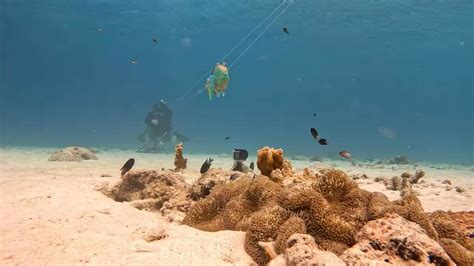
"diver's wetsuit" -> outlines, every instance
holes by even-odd
[[[149,140],[153,141],[154,146],[156,149],[158,137],[163,142],[171,141],[172,133],[172,110],[164,103],[160,103],[157,107],[157,105],[154,106],[152,111],[148,113],[145,119],[145,123],[148,125],[147,134]]]

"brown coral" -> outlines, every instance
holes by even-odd
[[[451,239],[462,245],[464,247],[471,251],[474,251],[474,240],[468,237],[466,232],[465,232],[453,221],[448,213],[443,211],[436,211],[430,215],[431,220],[433,225],[438,233],[440,239],[442,238]]]
[[[286,248],[286,243],[288,239],[292,234],[299,233],[304,234],[306,233],[306,229],[305,222],[300,218],[296,216],[292,216],[281,226],[280,227],[277,232],[277,237],[275,243],[275,249],[277,253],[278,254],[284,252]]]
[[[175,150],[175,157],[174,161],[175,169],[177,170],[186,169],[187,161],[188,159],[183,157],[183,145],[184,144],[180,143],[176,145]]]
[[[471,251],[467,249],[461,245],[457,242],[451,239],[444,238],[440,240],[440,244],[453,260],[457,265],[463,266],[467,266],[474,265],[474,252]]]
[[[291,175],[292,171],[292,167],[290,162],[283,157],[283,149],[274,149],[267,146],[257,151],[257,166],[261,173],[266,176],[270,176],[273,170],[280,169],[283,175],[287,176]]]
[[[247,253],[251,256],[254,261],[260,265],[264,265],[268,263],[270,259],[265,250],[260,246],[258,242],[263,241],[270,241],[276,238],[278,229],[290,216],[290,212],[278,206],[273,206],[271,207],[262,209],[262,210],[254,214],[251,221],[249,229],[246,233],[244,247]]]
[[[319,192],[329,201],[340,201],[353,189],[357,188],[357,184],[353,181],[349,179],[347,175],[341,170],[329,170],[324,173],[316,182],[314,186],[314,189]]]

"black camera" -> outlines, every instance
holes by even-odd
[[[248,151],[243,149],[234,149],[233,154],[233,159],[236,161],[245,161],[248,157]]]

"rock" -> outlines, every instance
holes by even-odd
[[[309,161],[310,159],[308,157],[299,155],[294,156],[290,157],[291,160],[300,161]]]
[[[349,265],[416,265],[426,265],[430,264],[443,265],[455,265],[451,259],[441,246],[434,240],[429,237],[426,233],[418,224],[408,221],[396,214],[392,213],[383,218],[368,222],[359,232],[356,237],[357,243],[350,248],[344,251],[340,258]]]
[[[68,147],[61,150],[57,151],[50,156],[48,160],[51,161],[74,161],[79,162],[85,160],[98,160],[97,156],[94,153],[94,152],[86,148],[80,147]]]
[[[402,165],[406,165],[411,163],[406,156],[395,156],[395,157],[389,160],[388,163],[389,164],[395,164]]]
[[[303,234],[293,234],[287,241],[287,247],[284,253],[278,256],[274,259],[268,264],[269,266],[286,265],[290,266],[305,265],[318,265],[345,266],[346,264],[332,252],[319,250],[319,249],[314,239],[311,235]]]
[[[452,185],[451,181],[449,180],[445,180],[441,182],[443,183],[441,184],[445,184]]]
[[[184,180],[182,176],[177,173],[170,171],[161,171],[133,170],[126,173],[118,183],[111,187],[102,187],[100,191],[118,202],[129,201],[133,207],[146,210],[160,210],[165,202],[170,202],[175,210],[186,211],[189,207],[191,202],[187,198],[187,194],[190,187]]]
[[[321,156],[315,155],[309,158],[310,162],[322,162],[323,160]]]
[[[385,179],[386,178],[382,177],[379,176],[375,178],[374,181],[377,182],[381,182],[385,180]]]
[[[143,239],[148,242],[150,242],[163,239],[169,236],[168,233],[166,233],[165,229],[160,229],[157,228],[153,229],[144,234]]]

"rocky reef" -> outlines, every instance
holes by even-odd
[[[81,147],[68,147],[63,149],[62,149],[53,153],[49,158],[48,160],[51,161],[72,161],[79,162],[85,160],[98,160],[97,155],[96,157],[95,152],[89,149]]]

